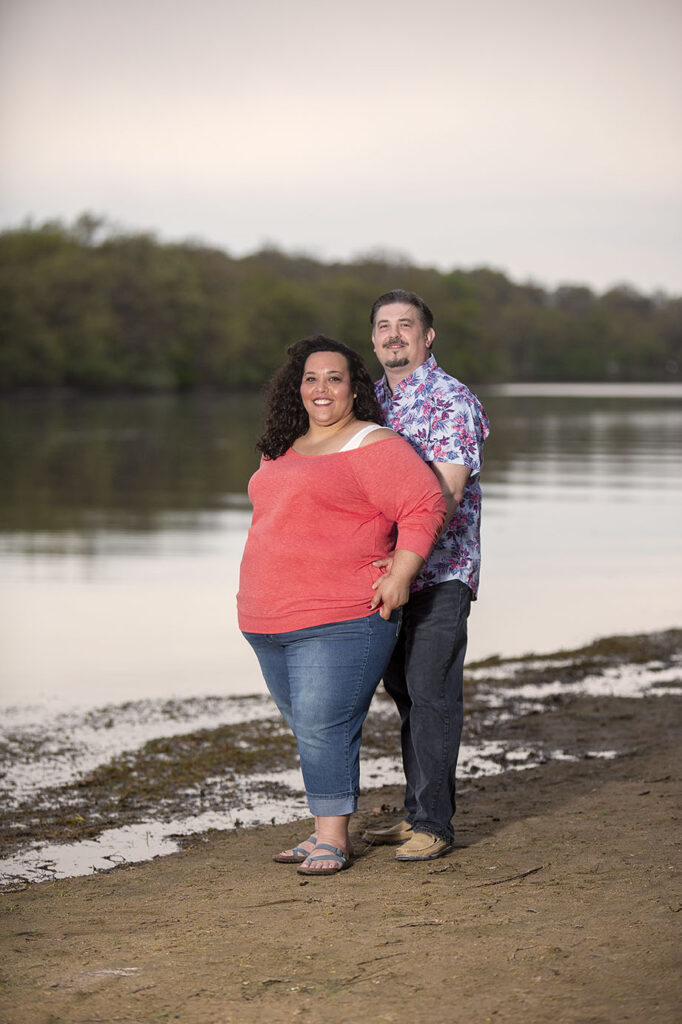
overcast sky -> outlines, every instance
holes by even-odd
[[[84,210],[105,214],[123,227],[155,230],[161,239],[199,238],[239,256],[267,243],[331,260],[382,248],[443,269],[485,264],[542,284],[585,283],[599,290],[624,280],[645,291],[682,292],[682,4],[677,0],[466,0],[352,0],[332,4],[311,0],[0,0],[0,99],[3,151],[0,191],[0,226],[17,226],[23,219],[72,218]]]

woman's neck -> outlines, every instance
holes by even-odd
[[[350,438],[355,434],[359,424],[354,415],[346,419],[328,426],[310,423],[308,431],[297,439],[292,446],[296,452],[306,454],[329,454],[339,451]]]

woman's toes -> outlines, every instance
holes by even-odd
[[[314,849],[317,839],[315,835],[313,835],[292,849],[284,850],[272,857],[274,861],[280,863],[302,863],[306,858]]]

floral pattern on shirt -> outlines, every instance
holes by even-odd
[[[471,470],[463,497],[447,529],[434,548],[427,562],[412,585],[413,593],[447,580],[459,579],[471,588],[475,600],[478,591],[481,553],[480,542],[481,493],[480,482],[484,442],[489,433],[489,421],[484,409],[477,397],[463,384],[443,371],[432,356],[409,376],[398,383],[392,394],[384,377],[374,386],[387,425],[405,438],[425,461],[465,465]]]

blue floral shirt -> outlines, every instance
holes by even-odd
[[[481,500],[480,477],[484,442],[489,433],[489,421],[484,409],[476,396],[463,384],[443,371],[437,364],[434,355],[430,357],[409,376],[398,383],[392,394],[384,376],[374,387],[387,425],[405,438],[425,461],[463,465],[471,470],[462,499],[453,517],[412,586],[413,593],[448,580],[459,579],[470,588],[475,599],[478,591],[480,568],[480,528]]]

